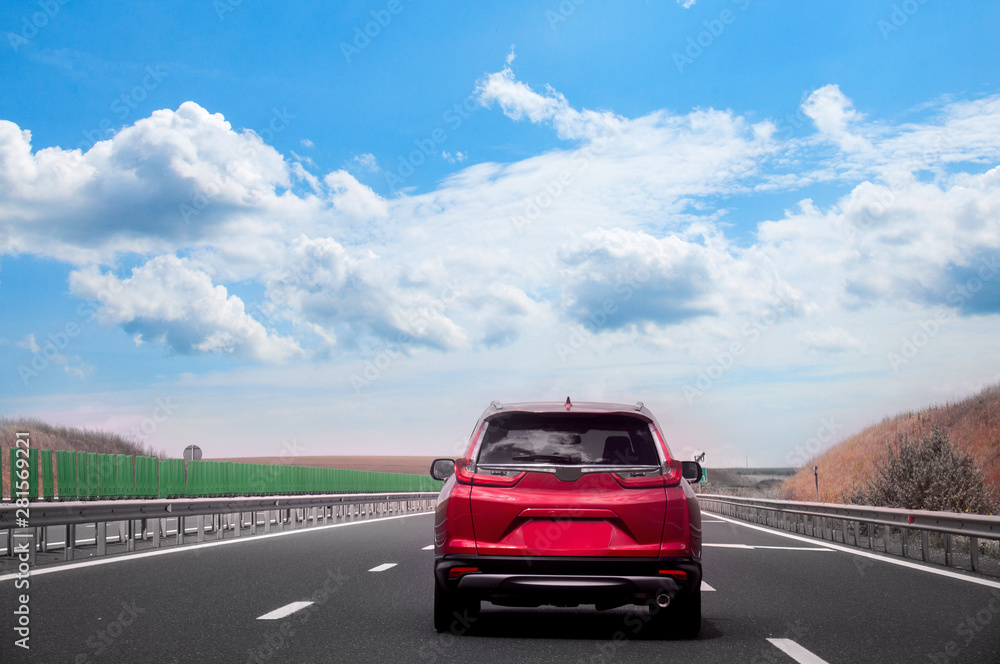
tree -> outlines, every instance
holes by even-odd
[[[853,492],[850,499],[852,503],[913,509],[990,514],[996,512],[996,498],[986,487],[983,475],[970,456],[954,447],[945,433],[935,426],[932,431],[916,441],[907,438],[902,440],[897,453],[888,447],[886,456],[875,475],[867,484]]]

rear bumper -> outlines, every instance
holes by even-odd
[[[437,555],[435,559],[435,580],[441,589],[471,599],[486,600],[500,605],[521,606],[594,604],[606,608],[628,604],[647,604],[663,593],[672,597],[689,594],[700,587],[702,571],[700,562],[689,558],[622,558],[544,557],[530,558],[501,556]],[[462,567],[478,570],[450,579],[450,570]],[[662,574],[660,570],[686,573],[686,579],[680,579],[675,575]]]

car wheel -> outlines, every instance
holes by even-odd
[[[442,589],[435,582],[434,599],[434,625],[437,632],[447,632],[460,636],[468,631],[480,616],[481,602],[477,600],[460,599],[454,594]]]
[[[701,626],[701,594],[700,589],[687,594],[677,596],[668,607],[657,610],[652,616],[651,623],[663,634],[671,637],[685,639],[692,639],[698,636]]]

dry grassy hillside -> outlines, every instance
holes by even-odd
[[[38,420],[27,418],[0,418],[0,453],[2,457],[3,472],[2,477],[3,495],[8,495],[10,450],[18,432],[28,432],[31,448],[41,450],[56,450],[153,456],[164,457],[163,453],[142,443],[111,432],[50,425]]]
[[[1000,491],[1000,384],[985,389],[978,394],[956,403],[933,407],[916,413],[906,413],[887,419],[860,432],[836,445],[811,462],[783,484],[782,493],[786,498],[798,500],[814,500],[816,495],[811,467],[818,464],[820,475],[820,500],[824,502],[844,502],[854,488],[867,482],[884,456],[887,444],[898,450],[900,437],[920,438],[936,426],[946,433],[956,448],[970,455],[983,473],[986,484]]]

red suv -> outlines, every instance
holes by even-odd
[[[650,606],[649,624],[678,636],[693,637],[700,631],[701,521],[699,504],[688,483],[701,480],[700,464],[674,459],[652,414],[641,404],[573,403],[567,398],[566,403],[492,403],[478,420],[465,455],[459,460],[439,459],[433,462],[430,475],[445,482],[437,502],[435,526],[435,628],[456,633],[476,619],[483,600],[499,605],[523,607],[595,605],[598,610],[633,604]]]

